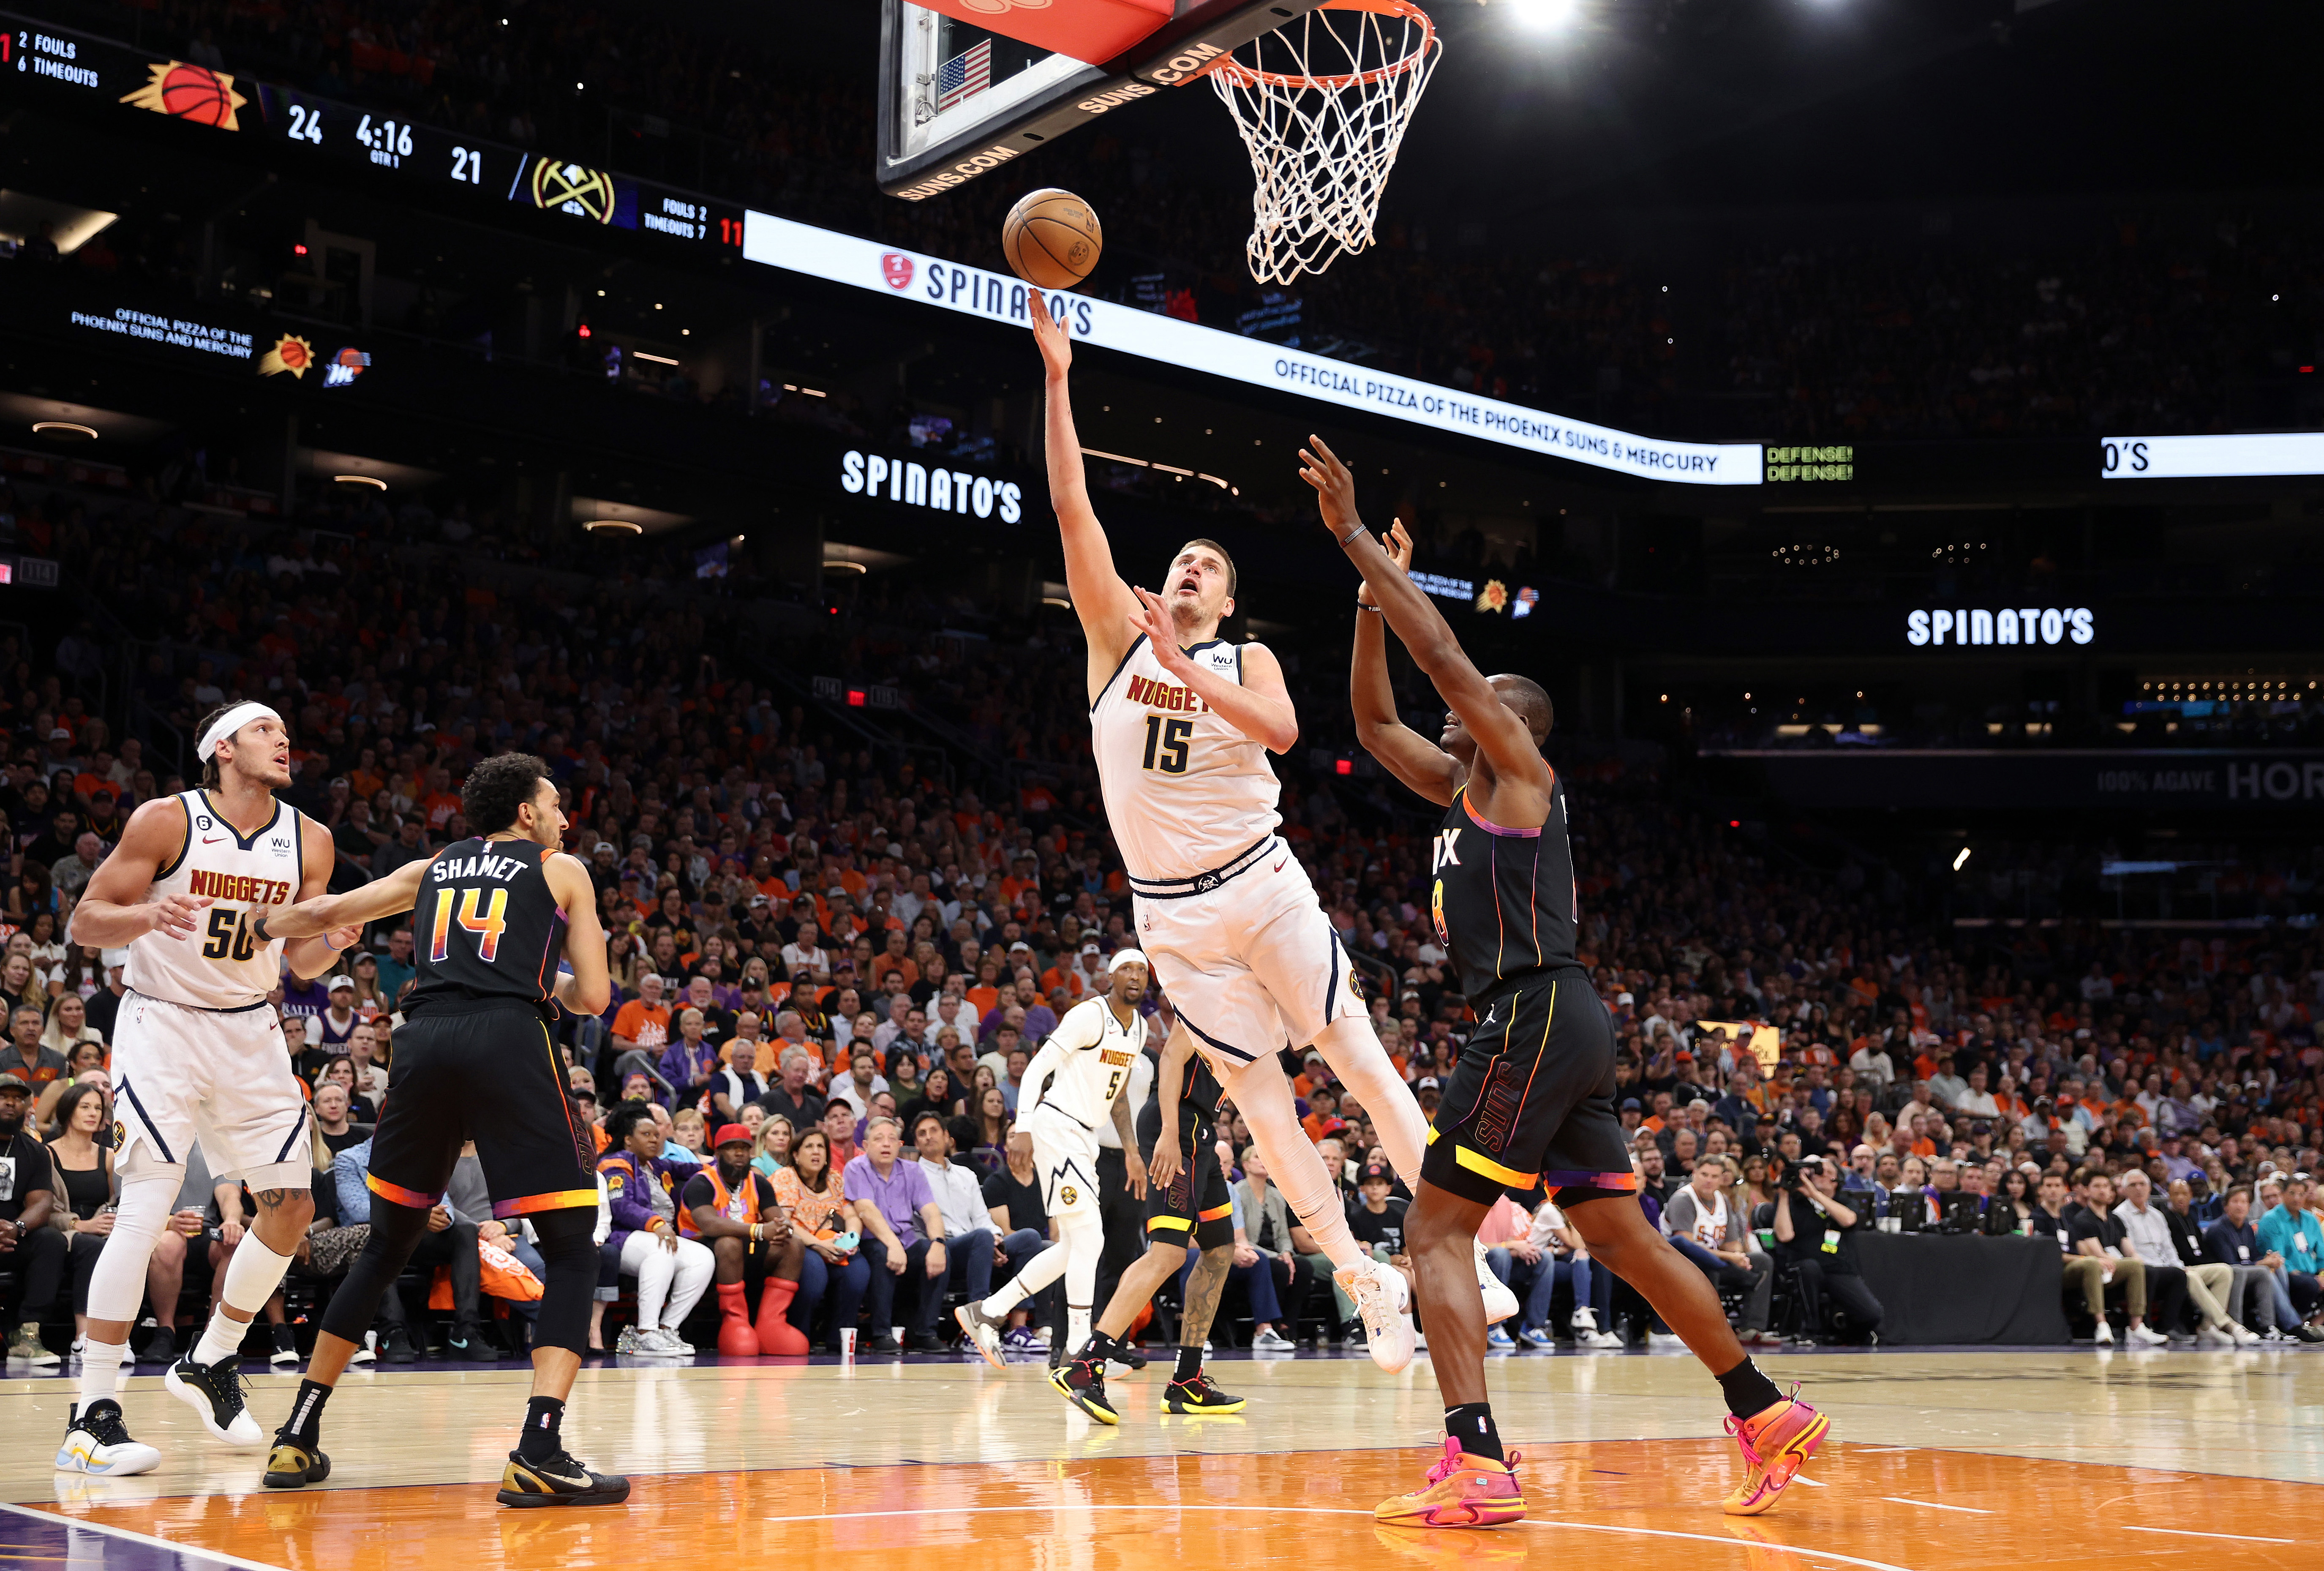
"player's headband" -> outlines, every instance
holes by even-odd
[[[1128,947],[1116,952],[1110,959],[1108,968],[1110,974],[1130,964],[1135,964],[1151,966],[1147,956],[1142,950],[1133,947]]]
[[[281,724],[280,715],[267,705],[254,701],[247,701],[235,707],[220,716],[200,737],[197,750],[198,759],[206,762],[212,759],[220,743],[230,738],[244,725],[261,718],[272,718]]]

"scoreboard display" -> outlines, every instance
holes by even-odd
[[[530,151],[410,121],[396,115],[246,78],[198,62],[176,60],[0,12],[0,79],[14,96],[74,98],[111,112],[157,114],[208,131],[282,143],[300,152],[440,186],[448,184],[604,226],[650,232],[706,250],[741,251],[743,208],[550,153]]]

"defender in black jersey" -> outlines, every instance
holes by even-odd
[[[1363,575],[1354,632],[1351,698],[1362,745],[1403,783],[1447,809],[1431,856],[1430,918],[1477,1018],[1438,1110],[1405,1234],[1446,1416],[1445,1460],[1422,1489],[1378,1506],[1379,1520],[1412,1526],[1487,1526],[1522,1519],[1526,1503],[1492,1421],[1483,1373],[1485,1318],[1472,1265],[1476,1229],[1504,1189],[1545,1182],[1595,1256],[1638,1290],[1720,1381],[1749,1472],[1724,1505],[1734,1515],[1764,1512],[1821,1442],[1830,1422],[1807,1405],[1784,1398],[1744,1353],[1707,1278],[1646,1222],[1615,1112],[1615,1044],[1609,1016],[1574,954],[1577,901],[1563,788],[1540,752],[1554,719],[1547,694],[1528,678],[1480,674],[1430,599],[1406,574],[1412,544],[1400,522],[1390,531],[1394,557],[1361,523],[1350,470],[1312,437],[1301,475],[1317,491],[1323,521]],[[1384,620],[1449,706],[1441,736],[1433,744],[1401,724],[1387,668]]]
[[[286,938],[415,910],[417,983],[407,1001],[365,1177],[371,1194],[371,1237],[327,1309],[309,1371],[274,1442],[263,1483],[280,1489],[320,1481],[330,1466],[318,1444],[320,1411],[377,1308],[428,1227],[465,1141],[475,1141],[500,1227],[531,1227],[548,1272],[534,1337],[532,1396],[519,1444],[503,1473],[499,1502],[519,1507],[615,1503],[627,1497],[627,1480],[592,1473],[564,1451],[558,1431],[565,1401],[580,1363],[596,1279],[595,1141],[567,1096],[566,1070],[547,1028],[560,1007],[595,1015],[610,1003],[604,945],[587,870],[558,848],[566,824],[558,789],[540,758],[509,753],[477,763],[462,787],[462,814],[478,834],[356,891],[298,904],[269,925]]]
[[[1161,1403],[1164,1411],[1183,1414],[1229,1414],[1241,1411],[1245,1400],[1215,1389],[1203,1367],[1203,1353],[1233,1257],[1231,1200],[1215,1151],[1215,1116],[1224,1094],[1182,1022],[1174,1026],[1160,1055],[1152,1096],[1137,1114],[1136,1132],[1147,1169],[1148,1250],[1122,1273],[1089,1339],[1059,1374],[1060,1390],[1087,1411],[1093,1400],[1112,1411],[1102,1384],[1105,1362],[1130,1353],[1124,1338],[1155,1291],[1184,1269],[1190,1242],[1200,1252],[1185,1283],[1176,1363]]]

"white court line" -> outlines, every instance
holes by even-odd
[[[106,1534],[186,1557],[209,1560],[251,1571],[282,1571],[281,1567],[212,1549],[174,1542],[112,1525],[60,1512],[37,1510],[13,1503],[0,1502],[0,1510],[48,1523]]]
[[[1879,1497],[1886,1501],[1923,1508],[1973,1514],[1997,1514],[1992,1511],[1977,1508],[1968,1508],[1946,1503],[1927,1502],[1905,1497]]]
[[[1053,1508],[1058,1512],[1162,1511],[1182,1514],[1196,1510],[1237,1514],[1305,1514],[1373,1517],[1372,1511],[1350,1508],[1302,1508],[1267,1506],[1204,1505],[1173,1502],[1137,1503],[1061,1503]],[[1644,1528],[1582,1522],[1558,1519],[1527,1520],[1517,1525],[1533,1528],[1557,1529],[1698,1541],[1750,1550],[1765,1549],[1772,1546],[1747,1539]],[[878,1511],[848,1511],[784,1517],[785,1523],[825,1520],[856,1520],[872,1517],[950,1516],[1005,1512],[1024,1516],[1027,1509],[1014,1504],[977,1507],[917,1508]],[[1907,1571],[1890,1563],[1821,1549],[1779,1545],[1773,1547],[1817,1558],[1877,1571]]]
[[[2137,1526],[2128,1526],[2126,1530],[2177,1536],[2187,1536],[2237,1541],[2290,1545],[2297,1543],[2294,1539],[2204,1532]]]
[[[1792,1483],[1819,1488],[1827,1486],[1821,1482],[1796,1474],[1792,1479]]]

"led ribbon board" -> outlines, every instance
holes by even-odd
[[[1692,485],[1758,485],[1763,478],[1760,444],[1693,444],[1644,437],[1266,343],[1119,304],[1061,292],[1049,298],[1052,311],[1077,340],[1253,386],[1287,392],[1351,412],[1369,412],[1646,479]],[[1025,326],[1028,286],[1011,276],[932,258],[752,210],[744,217],[743,255],[753,262],[999,322]]]

